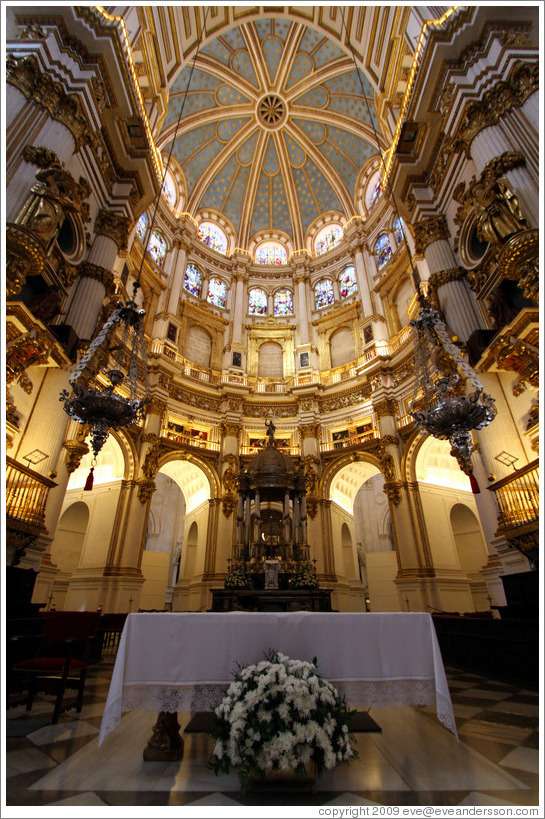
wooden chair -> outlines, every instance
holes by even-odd
[[[95,634],[100,616],[98,612],[47,612],[41,645],[36,657],[16,662],[13,667],[13,675],[23,679],[28,687],[28,696],[26,702],[26,711],[31,710],[35,693],[39,690],[57,693],[52,722],[56,724],[63,709],[63,700],[66,688],[77,690],[76,712],[81,712],[83,700],[90,640]]]

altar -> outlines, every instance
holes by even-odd
[[[319,674],[334,684],[352,707],[377,707],[389,705],[435,705],[438,719],[456,735],[456,727],[448,686],[432,618],[426,613],[237,612],[207,613],[141,613],[128,615],[120,642],[99,735],[99,743],[120,724],[123,712],[140,709],[172,714],[214,709],[218,705],[232,680],[236,666],[259,662],[270,649],[277,650],[293,658],[309,661],[316,657]]]

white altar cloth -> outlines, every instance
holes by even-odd
[[[201,613],[141,613],[128,615],[120,641],[99,735],[99,743],[120,724],[122,712],[137,709],[172,712],[212,709],[221,701],[237,667],[261,661],[269,649],[278,650],[292,658],[310,661],[316,656],[319,674],[337,687],[352,707],[436,704],[437,718],[456,735],[455,721],[442,659],[432,619],[428,613],[324,613],[304,612],[284,613]]]

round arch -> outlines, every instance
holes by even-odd
[[[69,505],[63,512],[58,524],[51,550],[53,559],[61,572],[71,575],[75,572],[78,566],[90,518],[90,512],[88,504],[81,499]]]
[[[159,463],[158,471],[162,471],[175,480],[183,491],[183,487],[178,483],[179,475],[176,477],[171,473],[175,470],[167,465],[179,462],[184,462],[202,472],[206,478],[209,492],[208,497],[211,499],[221,496],[221,483],[218,475],[214,468],[203,459],[194,454],[179,450],[173,450],[159,458],[158,465]]]
[[[326,467],[319,484],[319,496],[324,499],[333,500],[332,493],[346,494],[334,483],[342,479],[343,470],[350,474],[349,485],[356,490],[347,495],[348,505],[339,504],[352,514],[354,497],[360,486],[370,477],[376,474],[383,474],[378,459],[370,453],[363,453],[356,455],[351,453],[342,455]],[[359,479],[359,485],[355,485]]]

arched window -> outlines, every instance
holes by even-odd
[[[216,278],[211,278],[208,287],[207,301],[221,308],[226,308],[227,286],[225,282]]]
[[[291,290],[283,289],[277,291],[274,296],[274,316],[293,315],[293,296]]]
[[[287,264],[287,252],[284,246],[278,242],[274,241],[262,242],[256,249],[254,258],[256,263],[269,265],[274,264],[280,265]]]
[[[219,226],[212,222],[201,222],[198,229],[197,236],[200,241],[212,249],[220,253],[225,255],[227,250],[227,239],[225,233]]]
[[[404,227],[402,217],[397,217],[394,223],[394,233],[397,244],[400,245],[404,242]]]
[[[183,285],[183,289],[200,298],[202,287],[202,276],[197,267],[192,264],[188,264],[185,271]]]
[[[330,224],[321,229],[318,233],[315,239],[315,251],[316,255],[320,255],[330,250],[338,245],[343,238],[343,230],[340,225]]]
[[[164,180],[162,188],[162,192],[164,197],[169,204],[174,208],[177,199],[176,192],[176,185],[173,178],[171,173],[167,170]]]
[[[382,179],[380,176],[374,187],[370,197],[369,206],[370,211],[374,207],[379,198],[382,193]]]
[[[143,243],[148,229],[148,215],[144,212],[139,219],[137,224],[136,231],[138,237]]]
[[[167,242],[159,231],[155,230],[153,232],[147,248],[150,255],[157,265],[162,267],[164,264],[167,248]]]
[[[334,303],[334,294],[332,281],[329,279],[323,279],[316,284],[315,289],[315,297],[316,309],[321,309],[329,305]]]
[[[354,266],[349,266],[344,269],[339,278],[340,294],[341,299],[349,297],[357,291],[357,285],[356,274]]]
[[[386,234],[382,234],[376,242],[374,251],[378,270],[381,270],[388,262],[391,258],[392,252],[388,237]]]
[[[252,289],[249,294],[249,298],[248,313],[251,315],[263,315],[267,313],[267,294],[264,290],[258,289]]]

